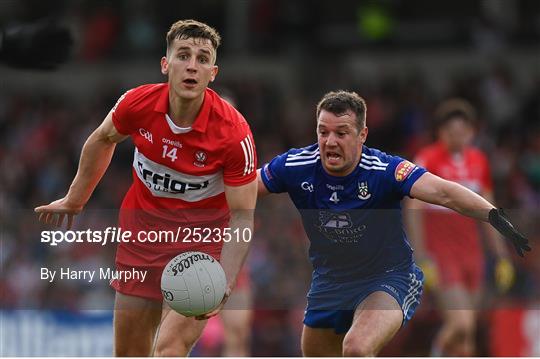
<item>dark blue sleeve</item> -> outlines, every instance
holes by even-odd
[[[263,166],[261,170],[261,177],[263,182],[268,190],[273,193],[278,193],[287,192],[287,181],[288,177],[286,173],[285,163],[287,158],[288,153],[284,153],[274,158],[268,163]]]
[[[410,191],[413,185],[427,170],[422,167],[418,166],[413,163],[398,156],[390,156],[390,164],[387,169],[386,173],[387,177],[391,184],[391,186],[394,190],[402,198],[410,195]]]

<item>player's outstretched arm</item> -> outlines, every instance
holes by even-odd
[[[486,222],[488,222],[506,238],[511,241],[519,255],[523,257],[523,251],[530,251],[527,239],[517,231],[506,216],[502,209],[498,209],[484,198],[470,190],[454,182],[445,180],[428,172],[420,177],[413,185],[410,192],[411,197],[430,203],[440,205],[454,210],[464,215]]]
[[[231,218],[229,224],[231,235],[238,229],[239,237],[235,234],[230,241],[225,241],[222,249],[220,262],[226,275],[227,285],[225,296],[220,306],[213,311],[204,315],[197,317],[197,319],[207,319],[217,314],[222,308],[235,285],[237,276],[247,256],[252,237],[254,224],[254,213],[257,196],[257,181],[255,180],[245,185],[239,186],[229,186],[225,185],[225,193],[228,205],[231,211]]]
[[[71,228],[73,216],[81,212],[109,165],[117,143],[128,137],[118,133],[112,121],[112,112],[110,112],[102,123],[88,138],[83,146],[77,173],[72,183],[66,196],[47,205],[40,206],[35,208],[35,212],[39,213],[39,221],[46,223],[61,226],[67,216],[67,228]]]

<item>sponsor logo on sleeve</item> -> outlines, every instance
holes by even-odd
[[[416,165],[406,160],[404,160],[398,164],[395,170],[395,179],[399,182],[403,181],[416,169]]]

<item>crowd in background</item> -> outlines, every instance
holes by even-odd
[[[280,79],[228,76],[212,85],[217,91],[234,98],[238,108],[250,124],[256,143],[260,165],[291,147],[302,147],[315,142],[315,104],[325,92],[341,88],[356,91],[367,100],[368,145],[411,159],[420,148],[433,140],[433,109],[442,99],[458,96],[469,100],[478,110],[478,135],[476,144],[488,154],[494,179],[497,205],[505,207],[532,241],[533,252],[524,260],[517,260],[517,282],[503,297],[489,284],[489,307],[508,302],[530,303],[540,298],[540,256],[535,251],[540,241],[540,73],[538,66],[525,70],[529,75],[525,80],[516,74],[525,71],[512,66],[501,57],[487,63],[477,72],[462,67],[453,72],[438,74],[436,89],[431,74],[417,67],[395,69],[380,67],[375,75],[352,74],[344,63],[347,53],[345,49],[326,51],[324,41],[315,43],[305,29],[318,16],[308,11],[304,14],[286,1],[278,1],[275,7],[268,1],[259,0],[249,7],[250,22],[244,26],[253,32],[243,43],[248,47],[244,51],[277,62],[286,50],[295,83],[288,86]],[[38,242],[41,229],[32,211],[34,207],[64,195],[75,173],[82,144],[126,89],[123,83],[108,82],[84,91],[84,96],[72,96],[51,83],[49,91],[6,85],[0,89],[0,224],[2,242],[0,249],[0,308],[46,308],[75,310],[112,307],[114,293],[107,283],[65,282],[52,286],[38,278],[39,267],[85,266],[113,266],[115,246],[71,245],[52,247]],[[299,355],[298,340],[310,271],[306,253],[308,243],[298,216],[284,195],[258,201],[255,235],[248,263],[255,295],[252,348],[254,355]],[[213,11],[204,11],[202,5],[179,13],[160,11],[149,3],[134,0],[133,5],[79,1],[79,8],[69,7],[65,11],[77,29],[79,44],[74,59],[80,71],[96,63],[120,64],[137,57],[157,63],[163,49],[163,32],[178,17],[196,17],[221,29],[227,29],[227,18],[220,17],[218,11],[230,10],[230,2],[200,1],[212,7]],[[132,144],[128,141],[118,146],[111,165],[75,228],[114,226],[117,208],[131,182]],[[500,51],[510,34],[525,32],[521,27],[511,33],[507,28],[484,19],[477,24],[470,41],[485,44],[481,39],[491,39],[492,47],[475,51]],[[220,59],[235,59],[242,41],[230,39],[224,31],[224,51],[219,53]],[[419,312],[417,330],[425,330],[432,319],[427,313],[435,306],[428,297],[425,312]],[[384,38],[368,46],[391,48],[392,42]],[[19,11],[31,18],[36,10],[16,8],[13,12]],[[425,354],[422,348],[411,348],[409,354]],[[160,6],[177,8],[173,1],[163,1]],[[201,353],[215,355],[209,343],[209,349]],[[138,74],[132,73],[133,81],[139,84]],[[239,60],[249,67],[249,57]],[[62,1],[57,8],[67,8]],[[322,11],[322,5],[311,12]],[[276,38],[270,35],[276,27]]]

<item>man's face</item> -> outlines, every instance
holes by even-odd
[[[209,39],[196,38],[180,39],[176,38],[170,46],[166,57],[161,58],[161,70],[163,74],[168,75],[168,82],[175,95],[183,99],[194,99],[202,95],[207,87],[209,82],[213,81],[218,72],[218,68],[215,64],[216,52]]]
[[[321,110],[317,123],[317,133],[321,159],[324,168],[330,175],[337,176],[345,176],[353,172],[359,162],[361,155],[362,146],[366,139],[368,131],[366,127],[359,131],[356,124],[356,115],[350,110],[339,116],[325,110]]]
[[[472,142],[474,135],[474,130],[470,123],[464,119],[460,117],[456,117],[449,120],[440,128],[439,133],[439,138],[445,143],[448,148],[450,152],[459,152],[461,151]]]

